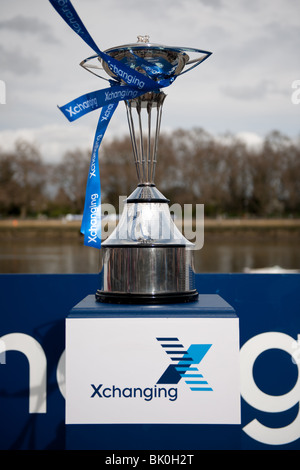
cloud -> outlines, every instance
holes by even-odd
[[[292,82],[300,77],[297,59],[300,48],[299,22],[300,4],[292,0],[241,0],[234,2],[227,0],[153,0],[150,9],[148,0],[111,0],[105,4],[100,0],[71,0],[93,38],[102,50],[120,44],[135,42],[137,34],[150,34],[150,42],[199,48],[212,51],[213,55],[203,65],[179,79],[165,91],[168,96],[163,115],[162,129],[202,127],[214,134],[221,134],[226,131],[237,133],[243,131],[264,134],[275,128],[294,136],[299,130],[299,115],[300,105],[291,104]],[[61,105],[80,95],[106,86],[103,82],[85,71],[78,65],[82,59],[93,54],[85,43],[61,20],[48,1],[40,2],[36,0],[15,0],[11,2],[0,1],[3,6],[0,19],[0,78],[7,83],[7,104],[0,106],[0,132],[22,129],[25,122],[28,129],[32,128],[38,141],[42,143],[47,154],[58,155],[62,153],[57,147],[64,149],[80,143],[84,146],[92,144],[98,115],[85,116],[79,124],[92,129],[86,134],[72,124],[73,132],[58,111],[56,105]],[[128,132],[124,107],[120,104],[120,110],[110,124],[107,136]],[[57,124],[66,130],[65,142],[63,133],[49,127]],[[129,21],[121,21],[125,16]],[[35,77],[31,72],[38,72]]]
[[[0,132],[0,148],[4,151],[13,151],[16,141],[20,140],[24,140],[36,145],[39,150],[44,161],[51,163],[56,163],[60,161],[64,153],[75,148],[86,150],[91,148],[93,140],[93,129],[83,125],[68,126],[62,125],[49,125],[36,128],[21,128],[17,130],[8,130]]]
[[[199,0],[203,5],[208,6],[214,8],[221,8],[223,3],[222,0]]]
[[[259,149],[263,144],[264,140],[261,136],[256,133],[244,131],[245,132],[240,132],[236,134],[236,138],[247,145],[250,148],[255,149]]]
[[[24,16],[19,14],[9,19],[4,20],[0,21],[0,30],[7,30],[19,33],[20,34],[27,33],[32,34],[36,34],[42,40],[46,42],[58,43],[59,42],[55,36],[52,33],[51,27],[46,23],[42,21],[36,17],[30,17]]]
[[[260,100],[266,98],[270,95],[277,94],[287,95],[289,91],[285,90],[282,90],[275,85],[273,81],[263,80],[253,85],[237,86],[231,86],[221,87],[222,93],[227,96],[239,100],[244,100],[248,101],[255,100]]]
[[[12,50],[4,49],[0,44],[0,69],[3,70],[8,71],[16,75],[25,74],[32,74],[40,71],[40,63],[38,58],[34,56],[29,56],[25,55],[17,48]]]

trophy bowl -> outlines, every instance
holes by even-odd
[[[119,223],[110,236],[102,243],[103,257],[103,268],[101,274],[101,286],[96,293],[96,300],[100,302],[152,304],[187,302],[198,300],[198,293],[195,288],[194,257],[194,245],[184,237],[175,224],[170,214],[169,201],[155,186],[155,170],[157,162],[157,155],[163,105],[166,97],[165,93],[159,90],[147,92],[136,98],[125,101],[127,116],[138,183],[131,195],[126,199]],[[105,53],[154,80],[173,79],[196,66],[210,55],[209,52],[198,50],[164,46],[150,43],[148,36],[138,36],[138,42],[108,49]],[[99,57],[94,56],[83,61],[81,65],[94,74],[96,69],[103,69],[110,78],[116,79],[113,69]],[[200,52],[201,56],[191,61],[187,52]],[[96,60],[96,65],[91,64],[91,60]],[[187,65],[191,66],[184,70]]]

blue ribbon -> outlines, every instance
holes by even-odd
[[[129,86],[121,85],[115,85],[108,88],[88,93],[83,95],[59,108],[68,120],[72,122],[90,112],[108,105],[118,103],[122,100],[133,99],[145,93]]]
[[[139,64],[145,70],[146,75],[137,71],[100,50],[86,29],[70,0],[49,0],[54,8],[65,21],[96,53],[100,57],[105,61],[118,80],[109,80],[110,88],[103,89],[88,93],[74,100],[59,108],[67,118],[71,122],[92,111],[102,108],[95,135],[88,178],[87,182],[85,203],[82,222],[81,231],[84,235],[84,245],[101,248],[101,189],[98,159],[98,151],[106,130],[119,102],[123,100],[133,99],[149,91],[158,91],[162,88],[168,86],[174,81],[176,77],[158,79],[154,80],[150,77],[159,77],[160,69],[139,57]],[[120,85],[121,79],[127,85]]]
[[[86,189],[85,203],[81,227],[81,231],[84,235],[84,245],[97,248],[101,247],[101,193],[100,176],[98,160],[98,151],[104,135],[110,121],[119,103],[117,103],[107,105],[102,108],[97,127],[93,147]]]
[[[104,60],[115,75],[130,85],[133,83],[139,83],[139,88],[146,91],[153,90],[151,91],[157,90],[158,91],[161,86],[168,86],[167,83],[163,84],[159,84],[146,76],[115,59],[109,55],[101,51],[96,44],[86,29],[75,9],[69,0],[49,0],[52,5],[55,9],[70,27]]]

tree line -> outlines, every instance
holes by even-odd
[[[201,128],[188,130],[179,129],[169,133],[162,133],[160,137],[155,181],[158,188],[172,203],[187,204],[204,204],[206,216],[225,215],[229,217],[246,217],[300,216],[300,141],[296,142],[278,131],[273,131],[265,137],[261,146],[251,148],[231,135],[216,138]],[[59,217],[69,213],[81,215],[84,205],[85,191],[91,154],[91,150],[72,150],[65,153],[57,164],[46,163],[37,146],[24,140],[16,141],[14,150],[9,152],[0,149],[0,217],[34,217],[40,215],[51,217]],[[102,201],[113,204],[117,210],[120,196],[128,196],[135,188],[137,183],[131,145],[129,137],[121,137],[103,142],[99,154],[101,181]]]

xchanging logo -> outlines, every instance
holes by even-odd
[[[72,105],[71,104],[69,108],[66,108],[66,110],[69,114],[69,117],[74,117],[72,116],[79,114],[77,113],[81,113],[87,109],[92,108],[92,109],[96,109],[98,105],[97,100],[96,98],[92,98],[81,102],[77,102],[72,108]]]
[[[109,59],[108,60],[108,65],[112,72],[116,74],[117,76],[121,78],[128,84],[137,86],[139,89],[143,89],[146,83],[135,76],[134,76],[121,69],[115,64],[111,63]]]
[[[139,93],[137,92],[139,91],[128,89],[123,89],[125,90],[109,91],[105,92],[105,101],[116,100],[116,99],[119,100],[127,98],[128,99],[133,99],[137,97]]]
[[[138,398],[143,399],[148,402],[152,401],[153,399],[166,398],[170,401],[176,401],[178,397],[178,391],[177,387],[159,387],[159,385],[177,385],[182,378],[189,387],[191,391],[214,391],[208,383],[195,365],[200,363],[212,345],[213,344],[193,344],[186,350],[176,337],[156,337],[157,340],[168,355],[169,355],[172,362],[165,371],[153,387],[123,387],[115,385],[111,385],[107,386],[103,384],[96,385],[91,383],[92,393],[90,398],[119,399]]]
[[[158,337],[157,339],[167,354],[169,355],[172,362],[165,371],[156,384],[178,384],[181,379],[184,379],[186,384],[190,387],[190,390],[199,392],[206,391],[213,391],[213,390],[195,365],[200,363],[212,345],[213,344],[193,344],[187,349],[179,342],[178,338],[172,337]]]
[[[103,384],[99,384],[98,386],[91,384],[93,391],[91,398],[97,397],[102,398],[141,398],[148,402],[158,398],[167,398],[171,401],[177,400],[177,388],[173,388],[157,387],[156,385],[153,387],[120,387],[115,385],[107,386],[103,386]]]

